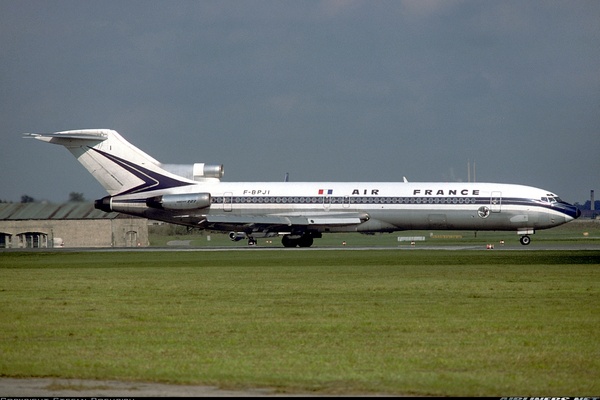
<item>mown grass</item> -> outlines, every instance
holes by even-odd
[[[600,322],[600,251],[402,251],[396,250],[266,251],[255,249],[248,251],[186,252],[0,252],[0,376],[135,380],[189,384],[209,384],[226,388],[271,387],[283,392],[354,393],[466,396],[586,395],[600,392],[600,349],[598,345]]]

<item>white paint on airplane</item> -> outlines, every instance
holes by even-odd
[[[555,194],[546,190],[524,185],[489,183],[409,182],[404,176],[401,182],[286,182],[222,182],[223,166],[198,163],[189,165],[177,164],[163,164],[128,142],[117,131],[106,129],[87,129],[48,133],[24,134],[38,140],[66,147],[106,190],[109,195],[95,202],[96,208],[212,231],[228,232],[231,240],[247,239],[249,244],[255,244],[257,238],[281,235],[284,247],[308,247],[325,232],[357,232],[368,233],[419,230],[513,231],[521,235],[521,244],[529,244],[531,235],[537,230],[551,228],[578,218],[581,212],[574,206],[563,201]]]

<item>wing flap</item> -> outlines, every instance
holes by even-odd
[[[213,224],[231,224],[248,225],[252,224],[269,225],[285,225],[289,226],[293,224],[292,220],[286,217],[265,215],[214,215],[210,214],[205,216],[206,222]]]
[[[308,217],[307,219],[308,225],[350,225],[359,224],[362,222],[360,218],[356,217],[334,217],[326,218],[322,217],[316,218]]]
[[[368,215],[364,213],[327,213],[329,214],[305,215],[239,215],[231,214],[205,215],[206,222],[210,224],[229,224],[250,225],[273,226],[291,226],[296,225],[300,226],[323,225],[357,225],[369,219]]]

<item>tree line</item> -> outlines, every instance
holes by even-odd
[[[79,192],[71,192],[70,194],[69,192],[68,202],[85,202],[86,200],[84,194]],[[34,203],[39,202],[33,197],[25,194],[21,196],[21,198],[20,203]],[[10,201],[4,200],[0,199],[0,203],[13,203]]]

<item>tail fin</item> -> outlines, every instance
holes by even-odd
[[[163,169],[157,160],[131,144],[116,131],[105,129],[86,129],[84,130],[75,130],[52,133],[32,134],[25,134],[25,136],[66,147],[77,159],[96,179],[111,196],[122,194],[134,193],[187,185],[195,183],[191,180],[171,173]]]

